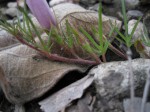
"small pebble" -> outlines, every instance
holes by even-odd
[[[17,6],[17,2],[9,2],[7,5],[8,8],[16,8]]]
[[[128,19],[138,19],[138,18],[143,16],[143,13],[141,11],[137,10],[129,10],[127,13]]]

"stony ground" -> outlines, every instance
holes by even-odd
[[[150,33],[150,6],[150,1],[148,0],[140,0],[144,2],[140,3],[142,2],[136,2],[139,0],[132,0],[134,1],[128,0],[126,0],[127,14],[128,19],[130,20],[129,22],[129,26],[133,27],[133,23],[141,16],[143,17],[141,23],[137,32],[140,32],[141,30],[140,28],[142,27],[143,23],[144,22],[147,28],[149,35]],[[122,16],[120,8],[120,0],[102,0],[103,2],[103,12],[104,14],[120,20],[122,20]],[[8,20],[9,21],[11,22],[13,18],[17,16],[17,13],[16,2],[13,2],[13,3],[8,0],[6,3],[7,0],[0,0],[0,4],[3,6],[0,8],[0,14],[1,14],[5,15]],[[13,105],[7,101],[3,94],[1,90],[0,91],[0,111],[5,112],[13,112],[14,108],[14,105]],[[80,0],[79,5],[83,6],[84,8],[97,11],[98,9],[98,0]],[[25,105],[26,107],[27,112],[42,112],[40,109],[39,105],[37,103],[43,98],[41,98],[30,102]],[[140,36],[140,33],[136,33],[134,36],[135,38]],[[72,80],[76,80],[80,78],[79,77],[76,78]],[[0,16],[0,20],[4,17]],[[139,54],[138,56],[136,55],[135,57],[139,57]],[[58,89],[60,89],[59,86]],[[50,4],[53,5],[55,4]],[[52,0],[54,1],[56,0]]]

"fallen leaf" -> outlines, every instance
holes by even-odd
[[[2,30],[0,30],[0,51],[5,50],[3,49],[7,49],[7,47],[13,45],[17,43],[18,41],[10,34],[6,31]],[[9,48],[10,48],[11,47],[9,47]]]
[[[38,103],[41,105],[41,109],[45,112],[58,112],[65,108],[70,103],[74,100],[81,98],[86,88],[87,88],[92,84],[94,77],[93,75],[87,75],[87,76],[70,85],[59,91],[53,95],[47,98],[40,102]]]
[[[5,94],[5,95],[9,101],[15,104],[24,104],[24,103],[33,99],[41,96],[46,92],[52,88],[64,75],[70,71],[74,70],[78,70],[79,71],[84,72],[85,68],[78,65],[73,64],[69,64],[56,62],[41,58],[38,59],[32,58],[37,55],[36,51],[28,47],[23,45],[19,45],[10,49],[0,52],[0,80],[1,86]]]

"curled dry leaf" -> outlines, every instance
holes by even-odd
[[[71,25],[71,26],[76,28],[83,27],[88,33],[92,33],[93,32],[91,28],[91,26],[97,27],[98,29],[98,12],[87,10],[80,6],[75,4],[67,3],[63,3],[65,4],[61,4],[53,7],[53,9],[55,13],[56,18],[60,28],[61,30],[62,28],[62,32],[65,32],[66,28],[65,27],[66,20],[68,20],[68,21]],[[121,26],[121,21],[114,19],[110,17],[108,17],[104,15],[102,16],[103,28],[103,33],[104,35],[108,35],[108,31],[109,33],[111,29],[110,22],[111,21],[113,25],[116,25],[119,29]]]
[[[46,99],[38,103],[41,105],[41,109],[45,112],[58,112],[65,108],[74,100],[81,98],[85,90],[86,89],[91,85],[94,79],[94,75],[87,75],[87,76],[74,83],[63,89],[59,91],[53,95]]]
[[[7,32],[3,30],[0,30],[0,51],[8,48],[7,47],[7,46],[16,44],[18,42],[12,35]],[[10,47],[9,46],[9,48],[10,48]]]
[[[85,59],[92,60],[88,52],[85,51],[87,50],[83,50],[83,45],[85,42],[90,43],[87,37],[86,37],[79,31],[81,27],[90,34],[91,34],[95,41],[98,43],[99,39],[98,33],[96,36],[93,32],[94,32],[92,28],[95,27],[98,31],[98,12],[94,12],[94,11],[87,10],[83,8],[78,5],[73,4],[69,3],[65,3],[63,4],[57,5],[53,7],[54,13],[55,11],[55,16],[56,16],[59,28],[60,29],[62,34],[65,35],[66,35],[66,19],[71,26],[71,27],[76,29],[79,35],[81,35],[80,39],[79,40],[83,40],[83,43],[80,41],[82,44],[79,44],[77,41],[79,37],[73,37],[73,40],[74,44],[72,50],[73,48],[73,53],[70,53],[67,49],[66,46],[59,46],[57,43],[53,44],[52,51],[52,53],[56,54],[55,53],[65,57],[75,58],[76,56],[77,55],[71,55],[74,53],[78,55],[78,57]],[[107,38],[111,29],[110,22],[111,21],[113,25],[116,25],[119,29],[121,26],[121,22],[118,20],[113,19],[109,17],[103,15],[102,17],[103,25],[103,33]],[[111,40],[115,39],[112,37],[107,40],[113,41]],[[55,49],[62,49],[60,50],[59,51]]]
[[[77,65],[71,64],[67,64],[49,61],[45,59],[37,59],[32,57],[36,55],[37,55],[36,51],[23,45],[19,45],[10,49],[0,52],[0,80],[1,86],[8,100],[13,103],[18,104],[22,104],[33,99],[41,96],[42,95],[54,86],[66,73],[72,70],[75,70],[84,71],[84,67],[81,67]]]
[[[11,103],[16,104],[16,112],[21,109],[23,112],[23,108],[22,106],[24,103],[41,96],[53,87],[64,75],[70,71],[75,70],[79,70],[77,71],[83,72],[85,71],[87,67],[85,67],[73,64],[68,64],[50,61],[43,58],[44,57],[37,58],[38,54],[39,55],[37,51],[30,48],[24,45],[19,45],[10,49],[4,50],[0,52],[0,84],[3,91],[6,97]],[[43,39],[45,37],[43,33]],[[37,39],[37,43],[39,42]]]

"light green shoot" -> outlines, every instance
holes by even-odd
[[[135,31],[141,19],[141,16],[135,24],[131,32],[131,34],[129,34],[128,29],[128,22],[126,13],[125,2],[124,0],[121,0],[122,4],[122,11],[124,22],[125,30],[125,34],[124,34],[121,32],[120,32],[118,28],[113,26],[111,22],[110,23],[112,27],[114,30],[112,31],[116,31],[118,34],[122,39],[121,39],[118,37],[115,38],[122,43],[123,43],[129,48],[133,45],[132,40],[131,42],[134,32],[135,34]]]

